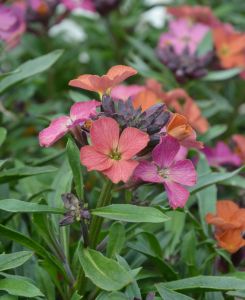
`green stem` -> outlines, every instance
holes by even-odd
[[[97,244],[98,244],[99,233],[100,233],[103,221],[103,218],[97,216],[93,216],[92,219],[89,231],[89,240],[90,248],[95,249]],[[111,201],[111,192],[113,185],[113,183],[109,180],[107,178],[102,189],[96,208],[98,208],[109,205]]]

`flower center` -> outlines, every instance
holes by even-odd
[[[229,45],[225,45],[225,44],[221,47],[220,52],[220,53],[222,56],[226,56],[229,55],[230,50],[228,46]]]
[[[120,160],[121,158],[121,153],[116,149],[117,150],[112,150],[110,154],[109,155],[110,158],[114,160]]]
[[[160,170],[159,169],[158,174],[165,179],[168,179],[170,174],[169,175],[169,170],[166,168]]]

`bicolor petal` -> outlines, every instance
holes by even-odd
[[[91,117],[96,115],[96,108],[102,104],[98,101],[92,100],[84,102],[78,102],[72,105],[71,109],[70,110],[70,117],[73,122],[73,126],[77,125],[78,123],[83,122],[91,118]]]

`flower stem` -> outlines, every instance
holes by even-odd
[[[97,245],[100,231],[102,226],[103,220],[103,218],[97,216],[93,216],[92,219],[89,232],[89,240],[90,248],[95,249]],[[107,178],[103,186],[96,208],[98,208],[109,205],[111,201],[111,192],[113,185],[113,183],[109,180]]]

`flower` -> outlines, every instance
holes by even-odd
[[[142,91],[146,88],[145,87],[140,85],[127,85],[129,86],[123,85],[118,85],[114,87],[113,87],[110,94],[112,98],[116,100],[120,100],[127,101],[129,97],[133,99],[137,95]]]
[[[39,140],[40,146],[48,147],[54,144],[58,140],[66,134],[69,130],[91,118],[91,117],[96,115],[96,107],[100,105],[100,102],[93,100],[85,102],[78,102],[73,105],[70,110],[70,116],[62,116],[58,118],[53,120],[48,127],[42,130],[39,134]]]
[[[214,148],[206,147],[202,150],[207,158],[209,165],[216,167],[224,165],[230,165],[237,166],[241,165],[241,160],[238,155],[232,152],[228,146],[224,142],[220,141],[221,142],[218,142]]]
[[[24,4],[20,1],[16,1],[12,6],[8,6],[1,4],[0,5],[0,41],[5,41],[7,45],[7,48],[11,48],[17,45],[19,42],[22,35],[25,31],[26,25],[25,26],[24,15],[25,9]]]
[[[227,69],[235,67],[240,67],[245,68],[245,34],[243,33],[234,32],[230,30],[223,26],[221,26],[213,30],[214,42],[216,50],[217,55],[223,68]]]
[[[78,8],[82,8],[89,11],[95,12],[96,10],[94,4],[92,0],[62,0],[62,2],[65,6],[68,9],[72,11],[73,10]]]
[[[179,55],[183,54],[186,49],[188,54],[193,55],[196,51],[198,46],[208,32],[209,31],[209,27],[205,25],[197,23],[193,23],[185,19],[180,19],[176,20],[172,20],[169,24],[169,31],[161,35],[158,47],[163,48],[170,45],[172,46],[176,54]]]
[[[100,76],[87,74],[79,76],[78,78],[70,81],[69,84],[71,86],[87,90],[92,91],[98,92],[101,95],[105,94],[109,94],[111,90],[111,88],[117,85],[129,77],[134,75],[138,72],[136,70],[130,67],[122,65],[116,65],[109,69],[106,75]]]
[[[149,140],[149,135],[135,128],[129,127],[123,130],[121,135],[119,125],[113,118],[104,117],[93,122],[90,132],[92,145],[82,147],[80,153],[81,163],[87,167],[88,171],[96,170],[100,171],[110,179],[113,183],[117,183],[121,181],[127,182],[133,173],[138,164],[138,163],[134,158],[136,154],[146,147]]]
[[[245,229],[245,209],[240,207],[231,200],[222,200],[217,202],[216,207],[216,214],[208,213],[206,216],[206,223],[215,225],[215,237],[218,241],[218,245],[231,253],[238,251],[241,247],[245,246],[245,239],[243,239],[243,233]]]
[[[189,196],[189,191],[182,186],[192,186],[196,184],[197,178],[196,172],[192,162],[187,159],[175,161],[178,152],[180,148],[179,142],[174,138],[170,136],[164,136],[161,141],[154,149],[152,153],[153,162],[145,161],[140,162],[135,171],[133,175],[146,182],[158,183],[162,183],[166,190],[167,195],[169,199],[170,206],[174,209],[178,207],[184,207],[185,204]]]
[[[244,164],[245,162],[245,136],[238,134],[236,134],[232,136],[232,140],[235,142],[236,146],[236,152],[241,159]]]

